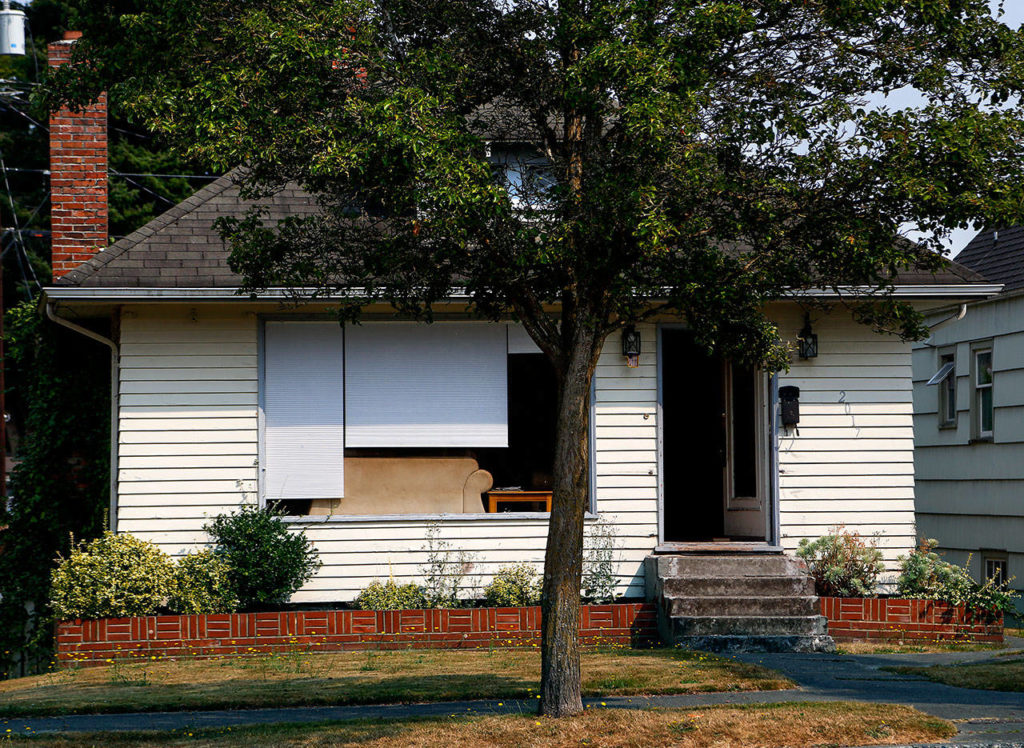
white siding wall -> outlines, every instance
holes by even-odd
[[[210,518],[256,496],[258,441],[258,323],[255,315],[233,307],[161,308],[139,306],[127,309],[122,322],[122,350],[118,529],[157,542],[169,553],[179,555],[207,541],[202,527]],[[782,544],[793,550],[801,537],[816,537],[840,523],[866,534],[877,532],[889,561],[914,544],[912,439],[909,346],[873,333],[836,314],[815,323],[822,352],[817,360],[796,363],[781,383],[801,386],[801,431],[783,436],[780,445]],[[638,369],[626,368],[617,334],[609,340],[599,363],[595,383],[595,494],[597,511],[617,525],[620,592],[634,597],[644,594],[642,560],[657,544],[658,504],[656,328],[643,325],[643,351]],[[425,562],[425,520],[412,518],[391,520],[299,521],[316,545],[325,564],[315,579],[295,596],[295,602],[350,600],[373,578],[414,579]],[[440,538],[473,555],[469,583],[483,586],[497,567],[516,562],[542,563],[547,530],[545,519],[472,518],[449,515],[440,525]],[[784,334],[795,334],[803,322],[797,314],[784,311],[778,315]]]
[[[952,562],[962,564],[969,562],[974,577],[981,578],[983,550],[1006,552],[1013,587],[1024,588],[1024,376],[1024,296],[1016,295],[971,305],[964,320],[948,322],[935,331],[928,345],[915,346],[913,365],[917,468],[918,521],[921,535],[939,540],[939,550]],[[972,413],[971,346],[981,341],[992,341],[994,425],[992,442],[972,443]],[[940,429],[938,423],[938,387],[925,385],[938,366],[938,351],[955,351],[957,387],[957,427]],[[949,316],[949,312],[936,315],[933,321]]]
[[[141,307],[128,309],[122,318],[121,347],[122,352],[118,529],[152,541],[174,556],[187,552],[208,541],[202,527],[211,518],[257,496],[258,417],[258,323],[253,313],[206,307],[173,310]],[[657,513],[656,404],[656,358],[653,326],[645,326],[641,366],[631,370],[625,366],[617,336],[600,360],[595,384],[597,421],[601,434],[595,443],[598,510],[619,526],[618,548],[620,591],[629,596],[643,596],[642,560],[656,544]],[[315,578],[293,598],[295,602],[350,600],[374,578],[414,579],[427,559],[424,535],[429,522],[415,519],[299,523],[314,542],[325,565]],[[548,525],[545,519],[465,519],[453,514],[440,523],[440,538],[473,556],[467,583],[482,586],[499,566],[525,561],[542,565]]]
[[[237,311],[215,311],[208,307],[138,306],[124,311],[121,324],[120,409],[118,449],[118,529],[155,542],[170,554],[180,554],[207,540],[202,528],[209,518],[236,507],[246,497],[256,498],[258,440],[257,411],[257,321],[254,314]]]
[[[800,427],[779,433],[781,534],[784,548],[794,550],[802,538],[816,538],[840,524],[863,535],[877,534],[878,545],[891,569],[897,556],[908,552],[915,545],[913,412],[911,382],[911,345],[891,336],[877,335],[839,310],[827,316],[812,315],[814,331],[819,335],[819,357],[805,361],[795,357],[789,372],[780,375],[780,384],[800,387]],[[791,309],[774,315],[784,337],[794,338],[803,324],[802,316]]]

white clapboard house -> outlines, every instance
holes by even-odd
[[[227,266],[228,251],[212,224],[220,216],[241,214],[246,206],[230,176],[219,179],[131,235],[92,253],[105,229],[105,208],[60,210],[67,202],[82,204],[82,185],[106,183],[105,165],[90,183],[87,163],[76,162],[75,128],[54,123],[54,278],[44,297],[46,313],[109,346],[113,353],[111,528],[154,542],[174,556],[205,544],[204,523],[247,502],[280,502],[317,547],[324,567],[294,598],[295,603],[350,601],[375,577],[414,580],[425,560],[425,533],[433,523],[452,549],[471,553],[471,578],[482,584],[498,567],[516,562],[542,563],[547,531],[554,398],[550,369],[520,326],[471,320],[455,297],[433,325],[400,321],[385,308],[367,308],[363,325],[342,327],[328,315],[326,301],[292,308],[273,290],[255,299],[236,293],[241,279]],[[619,337],[610,339],[598,365],[592,399],[590,524],[602,517],[616,529],[618,590],[628,598],[645,595],[645,558],[658,552],[787,552],[838,525],[877,537],[889,563],[916,544],[911,344],[871,332],[838,304],[831,313],[815,311],[809,321],[817,342],[817,356],[793,359],[791,370],[777,376],[706,357],[695,348],[680,318],[641,325],[639,366],[628,367]],[[938,274],[911,272],[897,279],[896,294],[922,305],[942,305],[987,296],[999,289],[957,266]],[[781,300],[769,309],[783,336],[794,342],[808,323],[798,299]],[[271,219],[309,211],[310,199],[298,190],[285,190],[265,201]],[[799,388],[799,423],[785,427],[779,419],[779,390]]]

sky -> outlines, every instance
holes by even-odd
[[[1006,0],[1003,4],[1003,15],[999,17],[1001,21],[1014,28],[1024,25],[1024,0]],[[978,232],[975,230],[955,230],[949,241],[952,256],[956,255],[974,236]],[[996,0],[989,0],[995,14],[1000,3]]]

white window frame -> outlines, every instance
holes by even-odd
[[[998,583],[1006,583],[1009,578],[1008,558],[1006,552],[983,552],[982,557],[983,561],[982,566],[982,582],[987,581],[995,578],[993,573],[998,567],[999,571]]]
[[[976,441],[994,441],[994,362],[992,341],[974,344],[971,349],[971,371],[972,405],[974,435]],[[989,356],[991,374],[988,382],[981,382],[981,368],[979,364],[979,358],[985,354]],[[989,393],[990,406],[991,410],[990,428],[984,429],[984,419],[985,409],[983,403],[985,391]]]

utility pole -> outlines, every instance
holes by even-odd
[[[26,55],[25,40],[25,26],[26,18],[24,12],[10,7],[10,0],[3,0],[3,5],[0,11],[0,54],[22,56]],[[2,261],[0,261],[0,500],[5,499],[7,495],[7,465],[6,456],[7,446],[6,442],[7,418],[5,402],[3,308],[3,282]],[[11,241],[19,241],[21,237],[14,234]],[[12,200],[11,209],[15,208]]]

